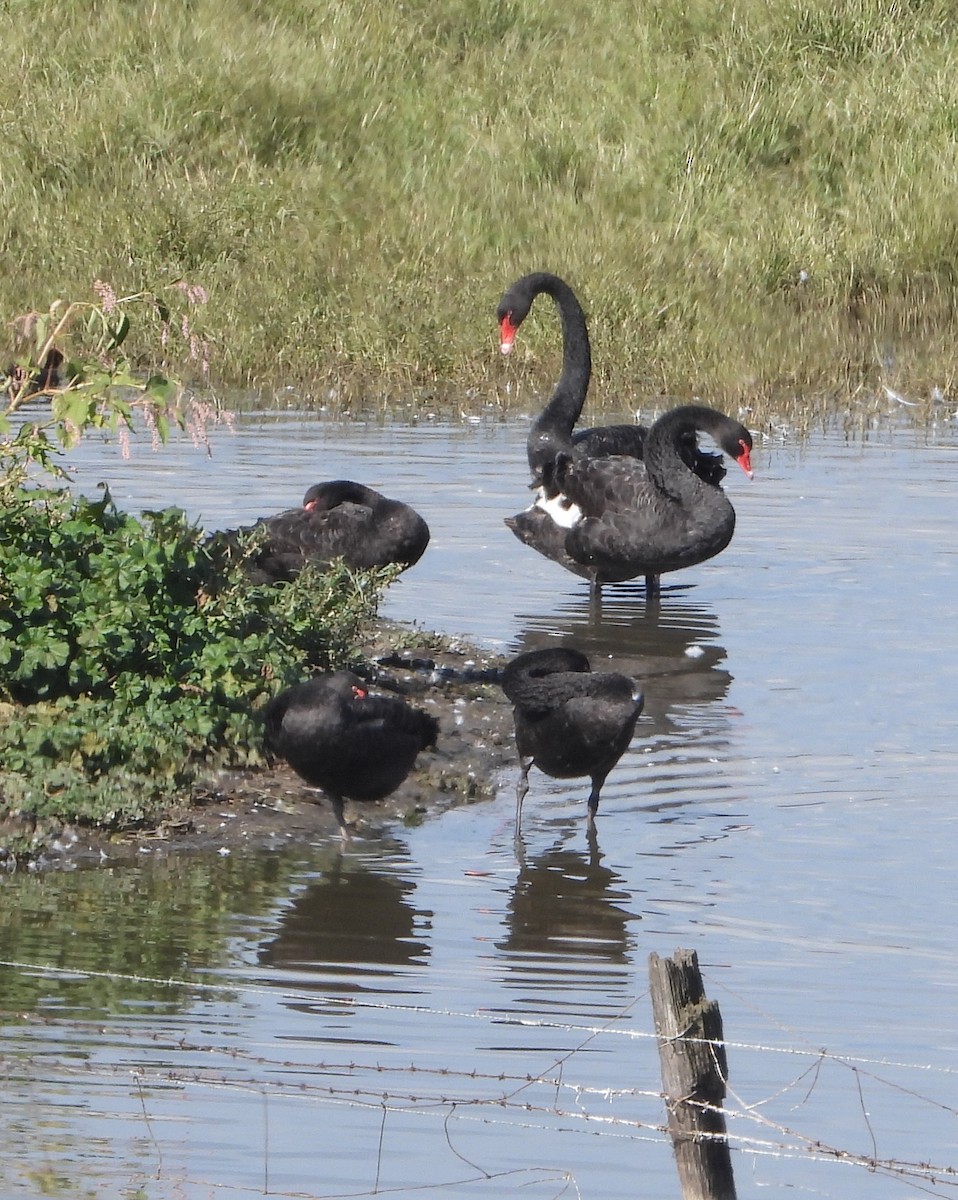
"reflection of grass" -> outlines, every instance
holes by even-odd
[[[111,1145],[104,1136],[93,1140],[96,1159],[91,1152],[91,1138],[65,1131],[54,1138],[53,1132],[48,1132],[40,1145],[36,1145],[39,1130],[44,1127],[44,1109],[36,1105],[36,1111],[27,1108],[31,1134],[30,1157],[45,1157],[59,1165],[37,1165],[21,1161],[22,1143],[14,1150],[4,1152],[0,1173],[0,1187],[5,1188],[3,1195],[61,1197],[70,1197],[74,1200],[91,1200],[98,1196],[108,1195],[123,1200],[147,1200],[156,1193],[141,1181],[145,1176],[155,1183],[156,1169],[111,1160]],[[165,1186],[180,1185],[180,1189],[163,1194],[182,1194],[180,1179],[166,1171],[164,1178]]]
[[[249,921],[270,912],[279,897],[285,896],[298,863],[291,857],[273,854],[171,857],[155,862],[150,869],[58,872],[54,876],[21,874],[7,889],[0,911],[0,958],[15,963],[48,964],[69,974],[35,972],[14,967],[0,968],[5,1012],[65,1017],[80,1022],[99,1019],[106,1013],[136,1012],[146,1005],[156,1018],[177,1012],[197,998],[191,983],[204,983],[203,971],[220,969],[230,958],[229,936],[234,933],[237,910]],[[51,958],[51,946],[60,948]]]
[[[0,101],[18,117],[0,144],[7,236],[0,251],[0,312],[46,306],[52,289],[79,294],[96,274],[127,290],[181,276],[206,286],[220,378],[363,380],[474,383],[497,371],[491,318],[500,292],[517,274],[540,266],[558,270],[580,288],[592,315],[603,392],[698,391],[717,399],[824,382],[846,389],[877,379],[885,352],[895,351],[912,384],[949,383],[955,334],[954,85],[958,38],[946,5],[812,0],[805,4],[558,4],[493,0],[313,5],[291,0],[256,7],[242,0],[159,6],[132,23],[123,0],[89,4],[19,4],[6,35]],[[901,357],[900,342],[927,341],[921,364]],[[537,379],[555,372],[552,329],[548,361]]]
[[[56,1196],[74,1193],[75,1181],[60,1173],[50,1168],[32,1168],[25,1169],[24,1177],[41,1196]]]

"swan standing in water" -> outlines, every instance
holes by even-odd
[[[735,513],[720,486],[726,472],[721,455],[701,450],[697,434],[705,431],[750,474],[751,436],[743,425],[699,404],[673,409],[651,427],[614,425],[576,431],[591,377],[591,351],[584,313],[571,287],[549,271],[521,276],[504,294],[497,311],[502,352],[511,352],[517,332],[538,294],[550,294],[558,308],[563,332],[563,368],[550,400],[533,423],[527,441],[527,456],[537,497],[531,508],[504,521],[521,541],[569,571],[589,580],[594,594],[599,594],[602,584],[644,576],[649,594],[658,591],[660,574],[706,560],[726,547],[734,529]]]
[[[634,680],[622,674],[609,672],[592,672],[588,658],[576,649],[559,647],[526,652],[511,661],[503,671],[501,687],[514,706],[516,740],[521,767],[516,796],[516,836],[520,833],[522,804],[529,787],[528,774],[533,765],[554,778],[590,777],[592,786],[588,802],[588,823],[593,825],[605,779],[627,749],[643,706],[643,697]]]
[[[596,595],[603,585],[644,576],[648,594],[657,593],[661,574],[691,566],[715,556],[730,543],[735,527],[735,511],[720,485],[703,478],[685,461],[688,438],[700,431],[709,434],[751,479],[751,434],[741,423],[705,406],[685,405],[668,411],[651,426],[646,437],[641,461],[623,456],[597,458],[574,452],[557,455],[549,489],[543,488],[534,506],[506,521],[519,539],[588,580]]]

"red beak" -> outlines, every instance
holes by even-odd
[[[502,354],[507,355],[512,351],[515,337],[518,329],[518,325],[514,324],[510,314],[508,313],[502,317],[500,324],[500,349]]]

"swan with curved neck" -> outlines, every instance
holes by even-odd
[[[560,317],[563,345],[562,371],[548,403],[533,423],[527,441],[527,455],[535,486],[548,485],[551,469],[558,454],[578,448],[591,455],[621,454],[641,457],[646,430],[640,426],[624,424],[575,430],[587,396],[591,375],[591,349],[585,314],[574,291],[564,280],[549,272],[540,271],[527,274],[513,283],[504,294],[497,310],[497,321],[500,332],[500,349],[504,355],[512,351],[517,331],[527,316],[537,295],[546,294],[554,299]]]
[[[596,594],[604,583],[620,582],[644,575],[648,593],[658,591],[660,575],[708,560],[729,545],[735,529],[735,511],[719,484],[698,474],[687,462],[688,437],[704,432],[751,477],[752,436],[741,423],[716,410],[699,405],[684,405],[668,411],[649,428],[641,461],[624,456],[592,457],[576,451],[560,452],[554,466],[556,497],[539,497],[533,507],[506,521],[520,540],[589,581]]]
[[[538,295],[547,294],[553,298],[560,316],[563,347],[562,371],[548,403],[533,423],[527,439],[527,454],[534,487],[544,487],[547,498],[555,495],[553,480],[555,460],[560,453],[576,450],[592,457],[620,455],[641,459],[648,429],[643,425],[619,424],[576,429],[587,396],[591,375],[591,348],[585,315],[576,294],[564,280],[549,272],[539,271],[523,276],[512,284],[503,295],[496,313],[502,354],[511,354],[518,331]],[[686,464],[704,479],[717,483],[724,479],[725,471],[721,456],[700,450],[692,433],[683,441],[682,452]]]

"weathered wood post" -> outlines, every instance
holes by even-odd
[[[659,1050],[669,1126],[684,1200],[735,1200],[736,1194],[722,1106],[726,1093],[727,1064],[719,1006],[706,998],[695,951],[677,949],[672,959],[662,959],[654,953],[650,955],[649,966],[652,1005]]]

